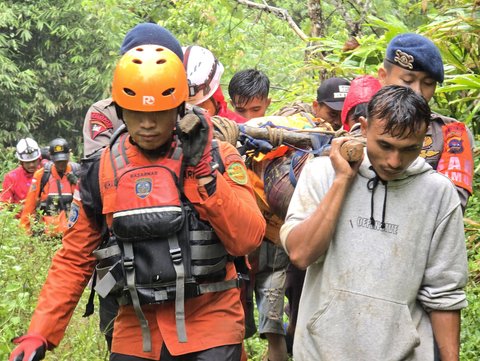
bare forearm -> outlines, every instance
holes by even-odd
[[[460,335],[460,311],[432,311],[430,314],[433,332],[440,351],[440,356],[442,361],[459,361]]]
[[[286,241],[286,246],[288,250],[291,261],[298,267],[302,269],[306,268],[323,254],[324,254],[328,247],[335,230],[337,222],[345,197],[350,185],[351,180],[346,178],[336,178],[331,187],[312,215],[292,229]]]

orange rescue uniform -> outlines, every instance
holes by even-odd
[[[226,291],[206,294],[185,300],[185,320],[188,342],[180,343],[177,338],[174,302],[142,306],[145,316],[148,321],[152,338],[152,351],[148,353],[142,351],[142,337],[139,321],[131,305],[121,306],[115,324],[112,352],[157,360],[160,358],[161,347],[164,342],[171,354],[177,355],[200,351],[219,346],[241,344],[244,336],[244,318],[239,289],[235,288]],[[58,345],[64,334],[65,329],[80,297],[93,272],[95,259],[92,253],[100,244],[101,240],[100,228],[88,218],[78,192],[76,191],[71,212],[79,215],[68,218],[71,226],[64,235],[61,248],[54,257],[46,282],[41,292],[36,310],[32,318],[29,332],[41,333],[48,341],[51,348]],[[198,185],[195,179],[185,179],[185,194],[195,207],[201,218],[209,222],[224,245],[228,253],[234,256],[241,256],[251,252],[260,245],[265,231],[265,222],[256,204],[252,188],[246,177],[246,170],[242,159],[234,147],[227,143],[219,142],[220,153],[225,169],[224,175],[217,174],[215,193],[208,196],[205,187]],[[102,171],[104,162],[109,162],[109,149],[105,149],[100,162],[100,187],[103,197],[108,190],[115,191],[111,184],[112,174]],[[126,154],[130,162],[136,166],[149,165],[153,163],[146,158],[137,147],[126,141]],[[226,279],[236,278],[236,271],[232,262],[228,262]],[[82,179],[82,182],[96,182],[96,179]],[[112,214],[106,214],[106,220],[110,223]]]
[[[46,201],[49,196],[58,196],[60,192],[58,188],[57,181],[59,181],[63,198],[71,198],[77,186],[71,184],[68,180],[66,175],[72,172],[72,166],[69,161],[65,173],[62,178],[58,173],[54,164],[52,164],[49,178],[40,195],[40,190],[41,180],[44,173],[44,168],[39,169],[34,173],[31,185],[27,194],[23,210],[20,219],[21,225],[28,230],[30,229],[30,216],[34,213],[41,202]],[[42,217],[47,227],[47,231],[50,225],[53,226],[55,231],[61,233],[65,231],[67,222],[65,212],[58,211],[61,213],[57,216],[53,215],[45,215]],[[69,204],[65,204],[66,209],[69,210]]]

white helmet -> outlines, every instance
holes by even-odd
[[[33,161],[40,158],[41,154],[41,151],[36,141],[29,137],[20,139],[16,146],[16,158],[23,162],[28,162]]]
[[[189,86],[189,97],[187,102],[193,105],[198,105],[211,97],[218,88],[220,84],[220,79],[224,71],[224,67],[212,53],[212,52],[205,48],[195,45],[187,47],[182,47],[184,54],[184,64],[187,74]]]

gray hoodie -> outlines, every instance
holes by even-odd
[[[342,361],[433,360],[433,335],[428,311],[433,310],[458,310],[467,306],[463,289],[467,279],[467,261],[462,214],[459,197],[452,182],[446,177],[437,173],[421,158],[416,159],[400,179],[388,182],[386,187],[379,181],[372,194],[374,172],[370,169],[371,165],[366,155],[344,203],[333,238],[326,253],[313,264],[308,267],[299,309],[294,348],[295,361],[329,360]],[[290,204],[285,224],[281,230],[281,239],[285,248],[285,240],[294,226],[308,217],[316,208],[334,180],[334,171],[327,156],[313,159],[304,167]]]

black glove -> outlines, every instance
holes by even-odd
[[[76,185],[78,182],[78,178],[73,172],[66,174],[67,179],[71,185]]]
[[[212,150],[213,126],[210,120],[197,108],[193,108],[194,114],[188,114],[180,120],[177,126],[176,131],[182,147],[186,165],[192,168],[196,178],[205,177],[211,175],[214,169],[213,166]]]

